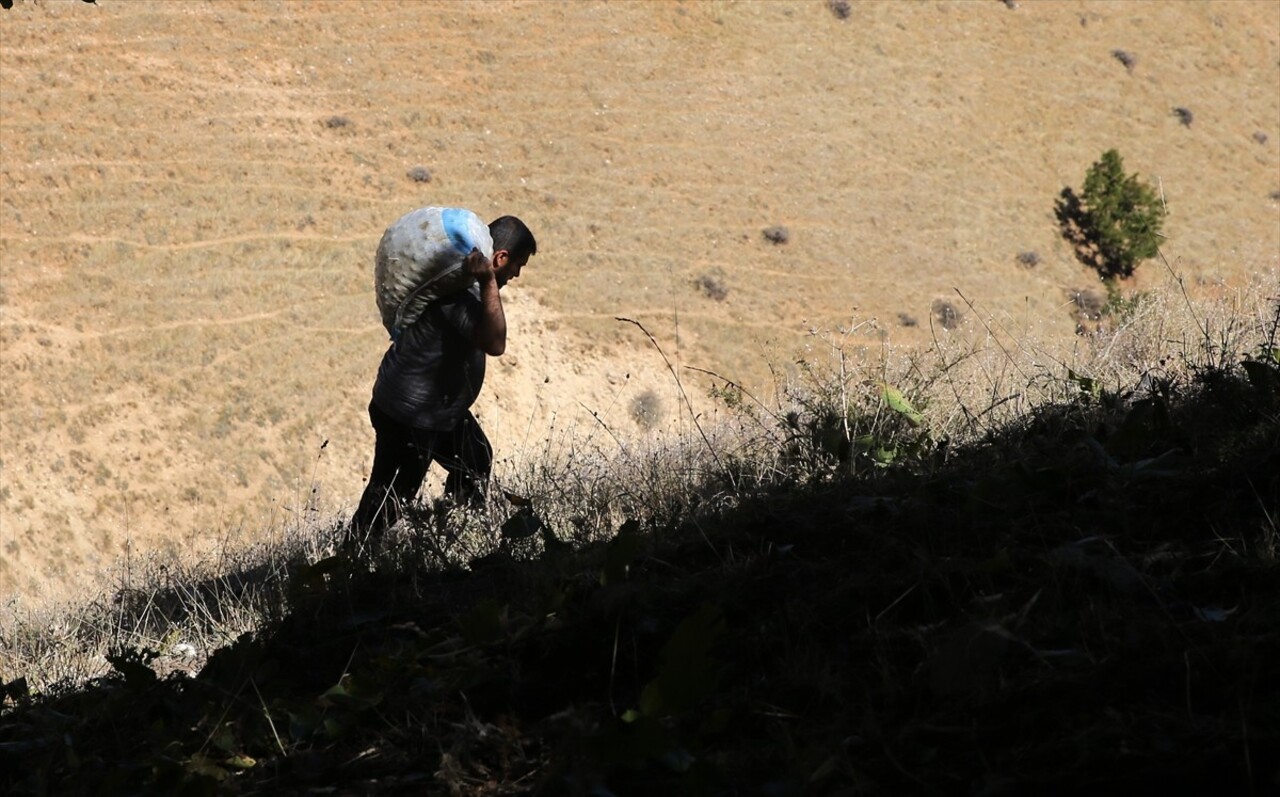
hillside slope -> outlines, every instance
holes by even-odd
[[[1128,169],[1161,186],[1170,206],[1167,253],[1192,290],[1226,292],[1280,266],[1280,6],[1272,2],[857,2],[844,20],[825,2],[466,3],[208,2],[20,0],[0,18],[0,595],[61,596],[96,582],[120,553],[209,546],[355,502],[373,449],[363,406],[385,340],[371,297],[372,248],[388,222],[422,203],[523,215],[538,233],[541,253],[509,295],[513,341],[479,407],[508,473],[557,435],[642,435],[631,408],[644,397],[675,425],[681,397],[660,357],[625,315],[652,331],[674,364],[710,369],[764,390],[798,357],[825,357],[828,336],[856,345],[930,346],[931,335],[1014,336],[1070,348],[1075,325],[1070,297],[1093,282],[1058,235],[1051,204],[1106,148],[1120,148]],[[707,387],[702,374],[680,370],[695,401]],[[782,245],[761,236],[774,225],[788,230]],[[1139,270],[1137,287],[1157,274],[1154,263]]]

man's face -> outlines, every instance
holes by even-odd
[[[529,257],[525,255],[519,258],[514,258],[508,250],[500,250],[494,253],[493,261],[495,278],[499,287],[503,287],[508,281],[519,276],[522,268],[527,264]]]

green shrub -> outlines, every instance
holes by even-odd
[[[1073,244],[1078,259],[1096,270],[1107,283],[1130,277],[1140,262],[1156,255],[1166,212],[1163,201],[1152,187],[1133,175],[1126,175],[1120,155],[1115,149],[1106,151],[1088,170],[1082,194],[1078,195],[1069,187],[1063,189],[1055,209],[1063,234]]]
[[[1081,233],[1097,252],[1097,266],[1105,279],[1130,277],[1139,263],[1156,255],[1165,212],[1163,204],[1153,188],[1134,175],[1125,175],[1122,158],[1116,150],[1110,149],[1088,169],[1083,189],[1080,218]]]

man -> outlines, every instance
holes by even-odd
[[[376,437],[372,472],[352,521],[352,535],[357,539],[379,536],[401,517],[403,505],[415,498],[433,461],[446,470],[445,495],[456,502],[479,503],[493,464],[490,443],[470,410],[482,387],[487,356],[500,356],[505,352],[507,327],[499,290],[519,274],[537,248],[533,234],[519,218],[504,215],[488,225],[493,244],[492,260],[474,248],[461,267],[476,279],[476,285],[430,304],[416,321],[401,331],[382,358],[368,409]]]

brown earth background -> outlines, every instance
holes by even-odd
[[[386,340],[372,298],[372,254],[383,229],[399,215],[427,203],[521,215],[538,234],[540,253],[504,294],[512,331],[508,354],[494,363],[478,412],[499,450],[498,478],[558,437],[653,434],[634,407],[657,408],[658,428],[681,425],[679,387],[634,319],[655,335],[702,412],[711,369],[767,394],[796,357],[818,357],[833,338],[852,346],[930,346],[935,301],[950,302],[962,317],[955,334],[1028,336],[1072,345],[1072,293],[1097,284],[1060,236],[1052,205],[1107,148],[1119,148],[1128,170],[1161,187],[1169,206],[1165,251],[1192,291],[1226,291],[1280,269],[1280,3],[1270,0],[853,2],[843,20],[825,0],[782,2],[211,2],[204,0],[20,0],[0,17],[0,591],[11,600],[68,596],[97,584],[122,553],[175,550],[351,511],[373,450],[364,406]],[[1145,264],[1133,287],[1157,277],[1164,266]],[[761,235],[773,225],[788,229],[783,245]]]

